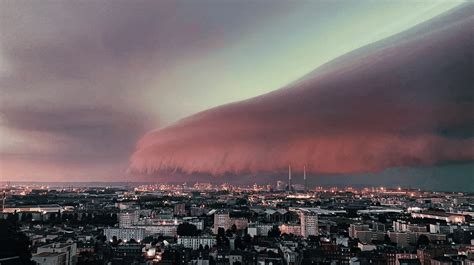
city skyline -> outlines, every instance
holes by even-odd
[[[31,1],[1,3],[0,20],[0,100],[0,134],[1,181],[177,181],[183,180],[248,181],[257,176],[259,182],[282,180],[289,164],[300,178],[304,165],[308,166],[308,182],[312,184],[376,183],[380,185],[394,185],[402,179],[403,185],[471,191],[474,187],[470,181],[474,168],[472,147],[472,93],[470,89],[469,62],[473,52],[468,50],[472,41],[473,5],[459,1],[419,1],[409,5],[405,2],[296,2],[277,1],[272,5],[256,2],[225,2],[203,1],[199,3],[143,1],[136,5],[123,2],[36,3]],[[373,76],[356,82],[365,72],[357,70],[352,76],[339,69],[367,63]],[[339,90],[345,78],[357,87],[339,92],[312,89],[325,81]],[[384,91],[364,84],[369,79],[388,86]],[[318,77],[335,70],[337,83]],[[427,60],[424,65],[411,61],[412,54]],[[390,66],[396,60],[414,63],[409,66]],[[383,76],[383,71],[392,71],[378,81],[375,76]],[[433,45],[428,49],[420,49],[425,44]],[[386,69],[376,64],[381,59]],[[399,50],[386,50],[392,45]],[[365,56],[378,56],[369,61]]]

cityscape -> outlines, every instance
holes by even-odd
[[[350,187],[309,187],[302,184],[287,185],[291,181],[280,181],[276,184],[239,186],[224,184],[198,183],[130,185],[105,184],[95,187],[23,185],[4,185],[1,219],[17,222],[25,236],[31,241],[32,256],[25,253],[17,259],[30,259],[38,264],[352,264],[473,264],[474,235],[473,216],[474,194],[424,191],[419,189],[372,187],[357,189]],[[18,260],[10,263],[2,258],[2,264],[20,264]]]
[[[0,0],[0,265],[444,265],[474,265],[474,2],[469,0],[271,0]]]

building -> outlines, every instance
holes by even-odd
[[[104,229],[104,234],[106,237],[108,241],[113,241],[115,236],[115,239],[125,241],[129,241],[132,239],[139,241],[143,240],[145,236],[145,229],[137,228],[106,228],[108,229]]]
[[[398,247],[407,247],[411,244],[415,244],[417,239],[416,235],[415,233],[399,232],[388,231],[387,234],[392,242],[396,243]]]
[[[161,235],[167,237],[173,237],[177,235],[177,231],[178,223],[164,223],[162,224],[152,225],[134,226],[134,228],[140,228],[145,230],[145,234],[148,235]]]
[[[179,203],[174,205],[174,215],[177,216],[186,216],[186,211],[185,204],[183,203]]]
[[[301,211],[300,214],[301,234],[305,239],[309,236],[317,236],[318,234],[318,217],[316,213],[308,211]]]
[[[352,238],[357,238],[357,232],[362,231],[369,231],[369,225],[367,224],[350,224],[349,229],[349,237]]]
[[[42,254],[43,253],[61,253],[65,254],[65,257],[66,263],[62,263],[65,265],[71,265],[75,264],[76,261],[77,247],[76,243],[54,243],[42,246],[41,246],[37,248],[37,255],[39,254],[38,258],[40,259],[41,257],[45,259],[44,262],[53,262],[56,260],[62,260],[61,255],[54,255]],[[57,256],[57,258],[53,257]]]
[[[457,250],[450,247],[442,246],[430,246],[429,248],[423,249],[418,249],[417,252],[417,256],[420,261],[422,265],[431,265],[431,259],[433,259],[440,256],[458,254]]]
[[[358,248],[362,251],[372,251],[377,249],[376,245],[372,244],[368,244],[360,242],[358,244]]]
[[[222,229],[227,230],[231,228],[232,224],[229,212],[223,210],[219,210],[215,212],[214,217],[214,222],[213,231],[216,235],[217,233],[219,228],[224,228]]]
[[[355,238],[359,239],[360,242],[365,243],[370,243],[374,241],[383,241],[385,237],[385,233],[371,230],[367,231],[355,231],[355,234],[353,238]]]
[[[273,224],[268,224],[252,223],[252,225],[251,223],[247,229],[247,233],[251,236],[253,237],[256,236],[267,236],[269,231],[273,228]]]
[[[128,212],[123,212],[118,214],[119,227],[122,228],[129,228],[137,223],[139,218],[139,215],[137,211],[132,211]]]
[[[67,259],[66,253],[54,252],[44,252],[37,254],[33,255],[31,259],[35,264],[42,265],[66,265],[68,260]],[[2,264],[1,261],[0,264]]]
[[[61,206],[57,204],[51,204],[47,205],[30,205],[26,206],[10,207],[5,207],[2,211],[6,213],[10,213],[33,212],[39,212],[44,214],[49,213],[54,213],[63,212],[64,210],[65,209]]]
[[[421,213],[414,212],[410,213],[413,218],[426,218],[431,219],[440,220],[444,221],[448,223],[465,223],[466,221],[465,216],[460,214],[441,212],[430,211],[427,211],[423,212],[419,212]]]
[[[214,237],[210,236],[181,236],[179,237],[178,238],[177,243],[184,246],[185,248],[198,249],[200,248],[200,246],[204,247],[208,246],[210,248],[216,244],[216,240]]]
[[[248,226],[248,219],[246,218],[231,218],[231,223],[236,226],[237,230],[242,230],[247,228]]]
[[[396,255],[396,260],[395,264],[398,265],[419,265],[421,264],[416,254],[408,253],[399,253],[397,254]]]
[[[283,224],[279,226],[279,231],[280,229],[281,234],[291,234],[299,236],[301,236],[301,226],[296,224]]]

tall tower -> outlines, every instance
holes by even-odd
[[[291,180],[292,180],[291,171],[291,165],[289,165],[288,172],[288,193],[290,193],[292,189],[292,185]]]
[[[5,208],[6,194],[6,189],[3,190],[2,202],[0,212],[3,212]]]
[[[307,190],[307,185],[306,170],[306,166],[304,166],[304,170],[303,174],[304,180],[304,192],[308,191]]]
[[[300,228],[301,234],[305,239],[309,236],[317,236],[318,234],[319,227],[318,226],[318,216],[316,213],[308,211],[300,211]]]

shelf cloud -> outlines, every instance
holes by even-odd
[[[474,141],[473,78],[474,26],[473,5],[467,5],[389,38],[354,51],[324,65],[298,80],[281,89],[261,96],[211,109],[186,118],[170,126],[150,132],[140,140],[131,159],[130,171],[151,174],[179,172],[188,173],[200,173],[214,175],[282,172],[290,164],[297,168],[307,167],[313,173],[351,174],[365,172],[378,172],[392,167],[437,165],[450,162],[461,163],[472,162],[474,158]]]

